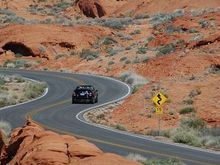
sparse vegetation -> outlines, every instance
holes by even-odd
[[[161,24],[168,22],[174,19],[175,18],[180,17],[184,15],[184,10],[178,9],[171,13],[160,13],[152,16],[149,21],[152,26],[154,27]]]
[[[113,65],[114,63],[114,61],[110,61],[109,60],[108,65]]]
[[[3,67],[10,68],[29,68],[33,66],[38,64],[38,62],[26,60],[20,59],[16,59],[18,60],[6,60],[3,65]]]
[[[187,100],[183,100],[183,103],[187,105],[192,105],[193,104],[193,100],[191,99],[185,99]]]
[[[175,51],[175,47],[172,43],[170,44],[166,44],[168,45],[161,46],[157,48],[157,54],[155,55],[160,56],[165,55]]]
[[[150,158],[152,159],[146,158],[138,154],[136,154],[130,153],[127,157],[127,159],[140,162],[141,163],[144,165],[184,165],[186,164],[177,159],[172,158],[166,159],[156,159]]]
[[[142,47],[138,48],[138,49],[137,53],[140,54],[146,54],[147,48],[145,47]]]
[[[4,83],[1,83],[0,88],[1,93],[0,96],[0,107],[2,107],[12,105],[26,101],[37,97],[43,94],[44,91],[46,87],[46,85],[45,83],[41,83],[33,82],[22,77],[18,75],[0,75],[0,80]]]
[[[220,73],[220,64],[214,64],[212,65],[211,66],[209,72],[213,74],[217,74]]]
[[[122,131],[126,131],[126,129],[123,125],[119,124],[118,124],[114,126],[115,128]]]
[[[201,90],[199,89],[194,89],[190,92],[189,97],[192,98],[201,94]]]
[[[192,107],[186,107],[182,109],[181,109],[179,113],[182,114],[187,114],[193,112],[195,112],[195,109]]]
[[[6,121],[0,120],[0,129],[8,138],[10,134],[12,129],[11,126],[11,124],[10,123]]]
[[[82,49],[82,51],[80,53],[80,57],[87,60],[93,60],[99,57],[99,52],[97,51],[93,51],[89,49]]]

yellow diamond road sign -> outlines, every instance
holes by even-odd
[[[158,106],[160,106],[164,103],[165,103],[167,99],[162,93],[158,92],[153,98],[154,99],[152,99],[154,103]]]
[[[163,114],[163,110],[162,107],[156,107],[156,114],[159,115]]]

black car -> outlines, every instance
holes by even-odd
[[[98,102],[98,90],[96,90],[93,86],[89,85],[79,85],[81,86],[77,86],[72,95],[72,104],[80,102],[88,102],[93,104]]]

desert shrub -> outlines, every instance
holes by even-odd
[[[11,129],[11,124],[9,122],[1,120],[0,123],[0,130],[8,137],[10,135],[12,128]]]
[[[25,96],[26,97],[29,99],[32,99],[37,97],[43,94],[45,90],[46,86],[47,87],[46,83],[29,83],[25,89],[24,88]]]
[[[121,74],[119,78],[121,81],[125,82],[131,86],[132,88],[132,93],[134,93],[138,91],[138,89],[139,89],[145,84],[148,82],[145,78],[141,76],[136,74],[136,73],[129,72],[125,72]]]
[[[5,84],[5,80],[4,77],[0,76],[0,86],[1,86]]]
[[[205,20],[200,20],[199,23],[202,28],[204,28],[209,26],[209,22]]]
[[[131,62],[128,58],[125,62],[125,64],[130,64]]]
[[[165,29],[166,33],[170,33],[169,34],[176,32],[180,33],[184,31],[179,27],[177,27],[172,24],[169,25],[165,27],[167,28]]]
[[[126,60],[128,58],[126,57],[121,57],[120,60],[122,62]]]
[[[3,107],[8,105],[8,101],[7,98],[0,98],[0,107]]]
[[[206,124],[202,119],[198,118],[187,118],[189,119],[185,119],[181,120],[181,127],[184,127],[196,129],[198,130],[199,129],[205,128],[206,126]]]
[[[157,54],[155,55],[159,56],[168,54],[174,51],[175,51],[175,47],[172,43],[170,44],[166,44],[168,45],[161,46],[157,48]]]
[[[147,48],[145,47],[139,47],[137,51],[138,54],[146,54]]]
[[[57,60],[61,58],[66,56],[66,54],[59,54],[55,56],[56,61]]]
[[[105,115],[103,113],[98,115],[95,117],[99,120],[101,120],[105,119]]]
[[[183,100],[183,103],[188,105],[192,105],[193,104],[193,100],[191,99],[185,99],[187,100]]]
[[[89,49],[82,49],[82,51],[80,53],[80,57],[87,60],[91,60],[95,59],[99,57],[99,52],[97,51],[93,51]]]
[[[103,21],[101,24],[103,26],[104,26],[115,29],[120,29],[118,30],[125,29],[123,28],[127,25],[132,24],[132,22],[133,22],[131,18],[113,18],[104,20]]]
[[[15,76],[14,79],[16,82],[17,83],[21,83],[25,82],[25,79],[20,76]]]
[[[132,94],[136,93],[143,85],[134,85],[132,89]]]
[[[202,144],[201,145],[201,140],[199,135],[198,132],[192,129],[180,127],[180,128],[175,129],[171,134],[171,137],[173,141],[177,143],[181,143],[190,145],[195,146],[201,146]]]
[[[6,9],[0,8],[0,14],[5,15],[11,15],[15,16],[16,14],[12,11],[8,9]]]
[[[139,162],[145,165],[184,165],[186,164],[177,159],[172,158],[166,159],[154,159],[146,158],[141,155],[133,153],[129,153],[128,157],[127,155],[126,158],[130,160]]]
[[[147,132],[147,135],[154,136],[159,136],[159,134],[160,134],[158,130],[151,130]]]
[[[140,63],[140,61],[138,57],[135,57],[135,59],[133,59],[132,63],[135,64]]]
[[[191,15],[195,17],[198,16],[205,15],[203,14],[211,13],[220,12],[220,8],[218,7],[216,8],[211,8],[201,9],[191,10]]]
[[[194,28],[190,29],[187,31],[190,33],[198,33],[198,31]]]
[[[117,43],[117,41],[111,37],[109,36],[105,37],[102,39],[102,44],[106,45],[110,45],[116,43]]]
[[[210,73],[215,74],[220,73],[220,64],[212,64],[209,71]]]
[[[195,112],[195,109],[192,107],[186,107],[182,109],[181,109],[179,113],[182,114],[187,114],[193,112]]]
[[[123,125],[119,124],[116,124],[114,127],[117,129],[122,131],[126,131],[126,129]]]
[[[42,45],[38,48],[41,54],[42,54],[46,52],[46,48]]]
[[[40,7],[36,5],[31,5],[28,9],[29,12],[33,14],[49,15],[58,15],[58,14],[72,5],[72,3],[64,2],[62,1],[56,4],[51,7]]]
[[[110,61],[109,60],[108,65],[112,65],[116,62],[113,61]]]
[[[141,34],[141,30],[139,29],[135,29],[134,31],[129,34],[132,35]]]
[[[201,94],[201,90],[199,89],[194,89],[190,92],[189,97],[192,98]]]
[[[117,54],[119,50],[113,49],[114,48],[109,48],[108,47],[107,52],[109,56],[113,56]]]
[[[154,27],[161,24],[171,21],[175,18],[180,17],[184,15],[184,10],[178,9],[171,13],[159,13],[154,15],[150,17],[149,21],[152,26]]]
[[[201,142],[204,147],[205,145],[205,147],[214,149],[219,150],[220,148],[220,136],[216,137],[210,136],[205,136],[203,137],[202,138],[202,142]]]
[[[4,62],[3,66],[9,68],[27,68],[31,67],[34,63],[30,61],[21,59],[19,60],[14,60],[16,61],[8,60],[5,62]]]
[[[168,159],[148,159],[143,162],[141,162],[145,165],[184,165],[186,164],[180,161],[180,160],[172,158]]]

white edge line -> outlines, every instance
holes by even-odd
[[[99,124],[94,123],[87,121],[84,117],[84,113],[85,113],[96,108],[97,108],[113,103],[123,100],[131,94],[131,89],[129,85],[123,82],[116,79],[99,75],[83,74],[77,74],[80,75],[86,75],[108,79],[118,82],[124,85],[128,88],[128,91],[126,95],[122,97],[115,100],[110,101],[99,105],[88,108],[80,112],[75,116],[77,120],[78,120],[88,125],[91,125],[100,128],[117,133],[133,137],[138,138],[145,140],[156,142],[169,145],[176,146],[189,149],[215,154],[216,154],[220,155],[220,152],[211,150],[209,149],[200,148],[183,144],[174,143],[170,142],[166,142],[158,140],[152,139],[154,137],[143,135],[139,135],[132,133],[124,131],[117,130],[111,127]],[[82,119],[79,117],[82,116]]]
[[[3,110],[14,107],[29,103],[40,99],[46,96],[49,90],[49,87],[47,87],[47,89],[46,87],[42,96],[41,94],[41,96],[34,99],[29,100],[25,102],[20,103],[13,105],[11,105],[0,108],[0,111]],[[29,78],[25,77],[23,77],[24,79],[35,82],[39,83],[39,81]]]

